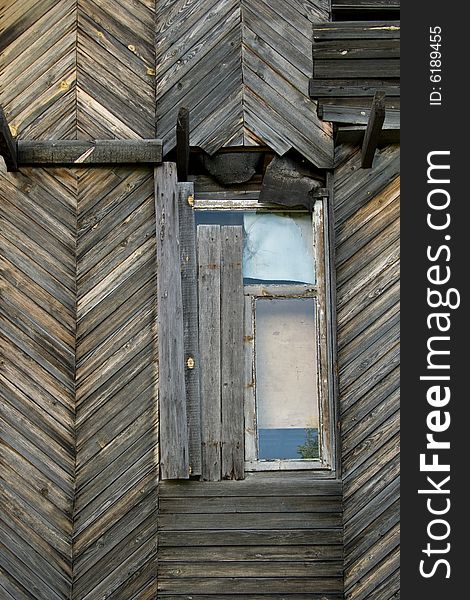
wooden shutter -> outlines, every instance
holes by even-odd
[[[186,403],[185,367],[182,291],[181,280],[178,205],[178,192],[176,170],[176,165],[172,163],[164,163],[155,169],[155,196],[156,218],[157,262],[158,328],[160,448],[160,466],[162,479],[189,478],[189,450]]]
[[[188,425],[189,465],[191,475],[201,475],[201,423],[200,400],[200,370],[198,328],[198,300],[197,277],[196,236],[196,227],[194,211],[192,207],[194,195],[194,184],[189,182],[178,183],[179,239],[180,243],[182,300],[183,306],[183,332],[187,421]]]
[[[244,304],[242,270],[242,228],[213,225],[200,225],[198,230],[199,298],[199,330],[201,365],[202,472],[203,480],[244,479],[244,371],[243,326]]]

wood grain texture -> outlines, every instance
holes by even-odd
[[[105,139],[109,138],[134,139],[155,137],[155,58],[154,35],[155,3],[142,0],[129,2],[106,0],[79,0],[77,12],[77,87],[76,91],[77,115],[77,139]]]
[[[398,216],[399,212],[399,149],[395,146],[390,146],[377,153],[375,166],[371,171],[360,170],[361,156],[360,147],[343,145],[337,148],[334,191],[337,281],[340,408],[342,427],[342,457],[344,482],[345,596],[348,600],[360,600],[379,597],[392,598],[399,594],[398,567],[396,555],[398,544],[398,439],[399,423],[398,414],[399,258]]]
[[[281,155],[294,147],[320,168],[331,166],[332,154],[332,132],[329,126],[320,122],[307,95],[308,81],[312,71],[311,44],[311,26],[328,16],[328,3],[323,0],[290,3],[249,0],[205,0],[201,2],[180,0],[157,6],[157,124],[157,132],[164,142],[164,154],[176,144],[174,127],[179,107],[184,106],[191,110],[190,143],[212,153],[225,146],[249,146],[268,145]]]
[[[76,48],[76,0],[47,0],[39,3],[17,0],[6,0],[2,5],[0,16],[0,71],[1,75],[0,102],[4,109],[13,134],[25,139],[48,139],[75,138]]]
[[[165,482],[160,484],[161,502],[159,516],[159,598],[208,597],[229,599],[244,598],[255,600],[263,598],[340,598],[342,593],[341,496],[336,494],[342,489],[339,481],[314,482],[310,479],[296,478],[288,479],[271,476],[265,483],[258,473],[242,481],[206,482]]]
[[[75,330],[75,247],[76,181],[64,170],[36,171],[33,178],[27,168],[16,174],[7,173],[2,161],[0,169],[0,375],[2,424],[0,446],[2,470],[2,523],[0,534],[2,545],[2,586],[13,599],[69,599],[72,577],[72,547],[75,464],[74,416]]]
[[[243,243],[243,230],[241,226],[222,226],[221,231],[221,376],[221,412],[222,416],[221,433],[221,453],[222,479],[244,479],[244,370],[245,362],[243,358],[244,344],[243,340],[244,330],[244,303],[242,265]]]
[[[201,366],[199,348],[197,262],[197,248],[195,215],[191,203],[194,198],[194,185],[188,182],[178,184],[178,213],[179,229],[181,276],[183,311],[183,322],[186,406],[189,439],[188,443],[190,474],[195,475],[201,475],[201,414],[200,381]]]
[[[199,225],[197,232],[198,254],[199,323],[199,340],[201,367],[201,428],[202,450],[202,479],[208,481],[219,481],[221,477],[221,424],[222,420],[221,403],[221,379],[220,304],[221,252],[221,237],[220,226],[214,225]]]
[[[176,163],[165,163],[155,169],[155,194],[157,258],[158,330],[159,372],[160,444],[160,461],[161,475],[163,479],[189,478],[189,444],[186,405],[184,329],[183,322],[183,307],[181,277],[181,254],[179,236],[180,235],[178,214],[179,195],[177,180]]]
[[[151,590],[156,581],[156,526],[158,462],[157,362],[154,176],[152,169],[116,167],[112,169],[80,169],[78,191],[76,393],[76,483],[74,521],[74,576],[72,597],[76,600],[101,595],[111,598],[144,597],[146,587]]]

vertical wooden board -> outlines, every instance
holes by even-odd
[[[222,421],[221,439],[222,445],[222,479],[244,479],[244,355],[243,348],[244,304],[242,266],[242,251],[243,235],[241,226],[227,226],[221,228],[221,244],[222,250],[221,273],[221,387]]]
[[[183,315],[180,262],[179,228],[178,217],[178,194],[175,163],[165,163],[155,169],[155,195],[156,217],[158,323],[159,375],[160,439],[160,462],[162,479],[189,478],[189,461],[184,364]]]
[[[196,249],[196,227],[194,211],[190,203],[190,198],[194,198],[194,183],[178,183],[178,190],[179,232],[180,238],[181,268],[181,276],[183,311],[184,350],[185,368],[186,403],[189,443],[189,457],[190,473],[194,475],[201,475],[201,421],[200,398],[200,372],[198,326],[197,268]]]
[[[200,225],[197,231],[198,259],[199,311],[199,343],[201,371],[201,425],[202,447],[202,479],[210,481],[219,481],[221,477],[221,403],[220,390],[221,386],[220,365],[220,280],[221,238],[220,225]]]

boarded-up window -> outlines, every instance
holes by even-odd
[[[244,391],[245,469],[250,470],[310,468],[320,466],[322,456],[320,423],[321,407],[320,357],[319,348],[321,338],[319,312],[322,296],[319,292],[317,271],[318,249],[322,244],[315,237],[318,233],[315,223],[315,215],[304,211],[224,210],[222,205],[220,210],[196,210],[196,221],[199,227],[238,227],[242,235],[242,263],[244,306],[244,350],[237,360],[243,365]],[[222,295],[221,304],[226,300]]]

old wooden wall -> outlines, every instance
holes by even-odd
[[[150,169],[25,169],[8,175],[2,164],[0,175],[0,316],[2,408],[2,468],[6,481],[1,490],[3,559],[0,594],[8,600],[85,599],[144,600],[157,594],[157,526],[161,530],[159,596],[183,600],[197,585],[201,598],[226,591],[225,598],[266,596],[340,599],[341,507],[339,483],[329,482],[292,489],[231,487],[229,493],[204,483],[199,489],[162,486],[158,512],[157,383],[153,178]],[[156,56],[163,53],[172,64],[156,84],[161,86],[171,74],[176,101],[194,97],[195,124],[207,139],[221,134],[222,143],[267,144],[281,152],[291,147],[314,154],[316,164],[326,166],[325,156],[332,148],[329,126],[320,125],[306,93],[311,70],[309,28],[313,19],[326,17],[324,1],[280,3],[277,11],[267,2],[238,1],[203,4],[209,19],[197,18],[197,2],[138,0],[0,0],[0,100],[14,131],[22,139],[155,137],[155,119],[170,141],[170,115],[164,128],[164,90],[155,84]],[[397,591],[397,199],[398,152],[391,146],[379,154],[373,172],[360,171],[359,148],[343,146],[336,153],[335,188],[338,252],[338,306],[343,458],[345,480],[346,584],[347,599],[390,600]],[[192,80],[182,75],[204,67],[209,49],[224,68],[233,65],[234,94],[212,96],[185,96]],[[221,106],[231,106],[238,119],[233,135],[224,131]],[[240,42],[233,58],[221,56],[230,38]],[[305,122],[316,135],[309,151],[304,137]],[[293,71],[288,81],[278,75],[284,65]],[[208,562],[213,577],[198,577]],[[237,25],[231,30],[229,12],[235,10]],[[160,94],[160,112],[155,115],[155,93]],[[247,82],[240,88],[241,59]],[[175,47],[170,40],[181,33],[181,43]],[[196,112],[208,103],[211,115]],[[259,111],[267,116],[264,124],[255,119]],[[240,15],[252,16],[241,28]],[[195,33],[188,33],[191,15]]]
[[[155,592],[156,573],[157,399],[154,190],[152,169],[23,169],[17,174],[7,174],[3,167],[0,175],[1,335],[2,435],[2,474],[7,482],[2,490],[4,560],[0,596],[6,599],[144,598]],[[128,3],[103,0],[46,0],[42,2],[3,0],[0,5],[0,99],[14,131],[23,139],[154,137],[154,2],[135,0],[129,12]]]
[[[157,3],[157,132],[164,142],[164,152],[175,145],[174,126],[179,104],[191,109],[191,144],[212,153],[224,146],[248,146],[267,145],[281,154],[294,147],[319,167],[331,167],[333,146],[331,126],[317,117],[315,104],[308,98],[308,83],[313,68],[311,47],[312,23],[328,19],[330,3],[326,0],[269,0],[178,0]]]
[[[388,146],[377,154],[372,171],[361,169],[360,147],[355,146],[337,147],[334,183],[336,238],[340,414],[342,434],[342,463],[344,487],[345,597],[349,600],[389,600],[399,597],[398,553],[399,535],[399,365],[399,151],[397,146]]]
[[[249,474],[244,481],[226,481],[218,483],[166,483],[160,485],[159,515],[159,568],[158,597],[167,600],[183,600],[187,598],[217,598],[221,600],[276,598],[298,600],[343,599],[342,488],[340,481],[311,481],[310,477],[290,477],[285,472],[267,476]]]

